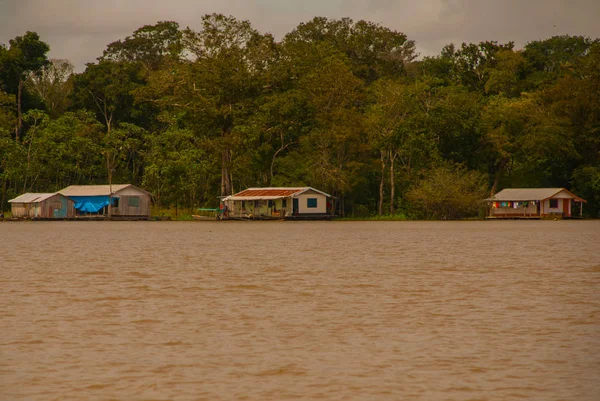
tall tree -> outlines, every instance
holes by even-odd
[[[271,35],[264,35],[255,30],[248,21],[243,21],[217,14],[203,16],[200,31],[185,29],[183,40],[191,61],[171,64],[171,69],[158,71],[151,75],[150,90],[140,94],[140,100],[164,105],[175,113],[180,123],[196,132],[198,136],[203,138],[204,145],[219,155],[221,170],[221,196],[230,195],[233,190],[233,171],[235,158],[252,150],[247,139],[248,131],[244,126],[253,112],[257,109],[257,103],[264,92],[268,90],[266,75],[275,50],[275,45]],[[176,75],[168,76],[176,71]]]
[[[110,43],[99,59],[101,61],[105,60],[123,62],[139,62],[146,68],[150,70],[157,70],[168,59],[178,59],[182,56],[183,46],[182,40],[183,36],[178,23],[171,21],[162,21],[152,25],[146,25],[134,31],[132,35],[120,40]]]
[[[50,59],[49,64],[45,66],[38,72],[31,72],[28,78],[27,85],[30,90],[38,95],[43,102],[50,117],[56,117],[64,113],[67,109],[69,105],[69,100],[72,90],[72,83],[71,78],[74,72],[74,66],[70,61],[63,59]]]
[[[105,125],[106,135],[104,139],[105,144],[114,144],[119,142],[111,138],[113,131],[122,122],[132,121],[134,112],[134,91],[145,82],[137,64],[133,63],[106,61],[101,61],[97,64],[88,64],[85,72],[75,77],[74,97],[79,104],[90,110],[94,110],[99,119]],[[112,185],[112,177],[116,167],[118,148],[104,147],[108,183]]]
[[[518,172],[524,175],[525,182],[518,182],[520,186],[545,185],[566,186],[568,178],[564,174],[569,161],[578,157],[577,152],[573,145],[572,132],[569,128],[566,120],[549,113],[548,109],[542,105],[538,97],[532,95],[516,99],[509,99],[501,97],[494,98],[485,108],[483,121],[486,129],[486,133],[483,139],[490,150],[490,158],[493,162],[491,169],[494,178],[490,193],[494,195],[498,188],[502,174],[507,171],[514,175]]]
[[[22,104],[24,84],[30,73],[39,73],[41,69],[49,64],[46,53],[50,50],[48,43],[41,41],[38,33],[27,31],[25,35],[16,37],[9,41],[9,47],[0,46],[0,80],[4,85],[4,89],[9,93],[16,94],[17,116],[15,130],[15,138],[18,142],[21,134],[23,122],[23,109]]]
[[[354,74],[368,84],[384,77],[398,77],[405,73],[407,64],[411,62],[417,57],[414,41],[408,40],[405,34],[374,23],[362,20],[355,22],[349,18],[343,18],[339,20],[332,20],[322,17],[317,17],[306,23],[302,23],[295,29],[286,35],[283,41],[287,46],[300,43],[309,45],[305,48],[309,50],[315,45],[319,43],[327,44],[345,55],[350,62]]]
[[[488,80],[490,69],[496,67],[496,56],[499,51],[508,50],[512,50],[514,46],[513,41],[506,44],[499,44],[495,41],[487,41],[476,44],[469,44],[463,43],[460,49],[454,51],[454,48],[445,48],[447,54],[452,54],[453,62],[453,75],[458,82],[472,90],[483,91],[485,85]]]

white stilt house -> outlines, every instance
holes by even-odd
[[[332,196],[314,188],[310,187],[268,187],[266,188],[250,188],[223,199],[224,213],[224,218],[273,219],[326,219],[332,217]]]
[[[554,216],[566,218],[582,217],[582,206],[586,201],[563,188],[512,188],[510,189],[504,189],[487,200],[489,207],[489,218],[540,218],[550,216]]]

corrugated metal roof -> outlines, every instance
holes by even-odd
[[[34,203],[41,202],[57,194],[58,193],[26,193],[8,201],[10,203]]]
[[[261,197],[265,196],[278,197],[287,197],[305,190],[305,186],[301,188],[249,188],[245,190],[235,194],[234,196],[239,197]]]
[[[107,185],[73,185],[63,189],[58,192],[66,196],[107,196],[111,194],[111,186]],[[132,186],[132,184],[112,184],[112,193],[115,193],[119,191],[128,187]]]
[[[242,201],[261,200],[273,200],[280,199],[286,196],[241,196],[233,195],[226,198],[225,197],[226,200],[237,201],[244,200]]]
[[[262,188],[249,188],[225,198],[227,200],[271,200],[298,195],[311,190],[329,197],[330,195],[311,187],[266,187]]]
[[[504,189],[499,192],[490,198],[490,200],[497,201],[521,201],[542,200],[550,198],[562,191],[565,191],[570,194],[576,199],[582,199],[572,194],[564,188],[510,188],[508,189]]]

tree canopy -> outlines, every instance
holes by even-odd
[[[216,206],[219,198],[250,186],[310,185],[335,195],[338,215],[400,214],[417,218],[458,218],[476,215],[484,197],[506,187],[566,187],[587,200],[586,213],[598,217],[600,212],[600,40],[579,36],[558,36],[532,41],[519,50],[513,44],[491,41],[445,45],[438,55],[419,58],[414,42],[403,33],[369,21],[318,17],[299,25],[277,42],[270,34],[260,32],[248,21],[218,14],[203,15],[196,28],[181,28],[176,22],[164,21],[138,28],[130,35],[107,45],[103,53],[81,73],[75,73],[69,60],[48,60],[49,45],[32,31],[0,45],[0,204],[7,209],[7,200],[25,191],[54,191],[71,184],[131,182],[152,192],[156,207],[187,207]]]

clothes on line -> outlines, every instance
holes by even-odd
[[[534,205],[538,203],[538,201],[505,201],[501,202],[493,202],[492,205],[493,208],[510,208],[529,207],[530,205]]]

